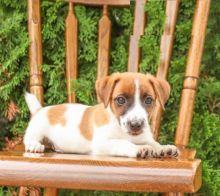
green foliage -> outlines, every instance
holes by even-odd
[[[198,153],[197,156],[203,160],[203,185],[199,192],[203,195],[215,196],[219,195],[220,185],[220,170],[219,166],[220,142],[220,71],[220,32],[219,28],[220,14],[220,1],[212,1],[201,71],[198,91],[195,105],[195,109],[189,146],[197,149]],[[15,4],[13,0],[1,0],[0,3],[0,83],[0,149],[3,145],[5,136],[19,135],[23,134],[29,118],[28,110],[23,99],[23,93],[28,90],[28,46],[29,44],[27,32],[27,3],[23,0],[17,0]],[[42,0],[41,6],[42,18],[43,59],[44,91],[45,105],[61,103],[66,102],[65,58],[65,45],[64,38],[65,20],[68,9],[67,3],[59,0],[54,1]],[[191,32],[193,15],[195,7],[195,1],[181,1],[180,8],[175,33],[175,37],[168,79],[172,87],[171,96],[167,104],[162,124],[161,131],[160,142],[165,143],[172,143],[176,127],[178,114],[178,110],[185,67]],[[78,19],[79,29],[79,46],[78,51],[79,79],[72,82],[72,86],[77,95],[78,101],[87,104],[96,104],[94,85],[96,77],[97,61],[97,50],[98,44],[97,39],[97,28],[99,19],[101,15],[101,9],[97,8],[91,8],[77,5],[75,8],[75,13]],[[147,26],[139,44],[142,50],[142,57],[140,66],[141,72],[146,72],[155,73],[159,62],[160,48],[160,39],[164,28],[165,10],[165,1],[161,0],[148,0],[145,10],[148,14]],[[110,73],[118,71],[126,71],[126,67],[128,58],[128,49],[129,37],[132,33],[133,23],[133,6],[131,9],[125,8],[110,8],[110,16],[112,23],[112,33],[110,63]],[[92,191],[77,191],[71,192],[62,190],[60,195],[148,195],[143,193],[123,193]],[[4,115],[8,108],[8,103],[13,100],[18,106],[20,111],[13,120],[9,122]],[[4,189],[0,188],[0,195],[7,195]]]

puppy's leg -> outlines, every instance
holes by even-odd
[[[39,153],[44,152],[45,146],[41,144],[42,139],[43,141],[44,136],[43,132],[39,125],[38,126],[35,124],[30,122],[29,126],[28,127],[24,136],[25,151],[28,152],[32,152]]]
[[[112,139],[110,140],[102,140],[102,142],[97,142],[92,145],[92,153],[98,155],[106,155],[115,156],[134,157],[139,157],[144,158],[151,154],[152,148],[151,146],[139,146],[132,143],[126,140],[118,139]]]

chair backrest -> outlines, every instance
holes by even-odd
[[[66,32],[65,36],[66,42],[66,70],[67,86],[68,102],[76,102],[75,94],[71,92],[71,80],[77,79],[77,51],[78,47],[77,36],[78,29],[76,16],[74,14],[74,4],[81,4],[91,6],[100,6],[103,10],[103,14],[99,21],[98,48],[98,59],[97,78],[105,77],[108,73],[109,65],[109,55],[111,35],[111,22],[108,16],[108,6],[125,7],[130,5],[130,0],[69,0],[69,9],[66,21]],[[193,108],[199,75],[199,70],[203,48],[206,28],[210,4],[210,0],[203,1],[197,0],[193,24],[192,35],[183,85],[179,116],[175,140],[175,144],[186,146],[188,143],[192,119]],[[28,0],[28,24],[29,34],[31,42],[29,51],[30,67],[30,91],[35,94],[42,104],[43,102],[43,86],[41,66],[42,62],[41,24],[40,13],[40,0]],[[175,26],[180,2],[180,0],[166,0],[166,19],[164,32],[161,39],[160,52],[160,61],[156,76],[163,79],[167,78],[173,43]],[[138,70],[140,58],[140,49],[138,46],[139,39],[144,34],[145,20],[145,14],[144,7],[147,0],[135,0],[134,26],[133,33],[130,37],[128,66],[127,70],[131,72],[137,72]],[[157,138],[159,134],[159,127],[162,113],[162,109],[158,103],[152,120],[152,128],[155,138]]]

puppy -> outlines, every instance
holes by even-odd
[[[25,148],[27,152],[44,152],[45,146],[41,143],[45,137],[53,144],[55,151],[65,153],[89,153],[97,155],[122,156],[129,157],[140,157],[177,156],[179,152],[175,146],[171,145],[161,145],[153,139],[151,129],[149,124],[149,120],[152,114],[157,100],[163,108],[170,94],[170,85],[164,80],[160,80],[149,74],[133,73],[116,73],[96,81],[96,91],[101,103],[94,106],[90,106],[79,104],[73,104],[65,103],[65,104],[42,107],[34,95],[27,93],[25,96],[26,101],[32,115],[31,119],[25,133],[24,140]]]

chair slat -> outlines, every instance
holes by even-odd
[[[173,47],[174,34],[177,16],[178,15],[180,0],[172,1],[174,0],[167,0],[166,3],[166,15],[165,28],[163,34],[161,38],[160,51],[160,61],[156,76],[157,78],[162,79],[167,79],[167,77],[170,61],[171,56]],[[154,114],[151,121],[153,134],[155,139],[157,139],[159,135],[159,131],[161,118],[163,110],[162,109],[159,103],[156,103]]]
[[[111,30],[111,22],[108,16],[108,9],[107,5],[104,5],[103,10],[103,14],[100,20],[99,21],[99,25],[98,44],[98,62],[97,75],[97,79],[99,79],[105,76],[107,76],[109,67],[109,56],[110,48]]]
[[[82,4],[93,6],[102,6],[106,5],[113,6],[119,6],[123,7],[131,5],[130,4],[130,0],[103,0],[105,1],[101,0],[68,0],[71,2]]]
[[[42,105],[43,103],[43,87],[42,72],[41,68],[42,64],[42,47],[41,28],[40,7],[40,1],[38,0],[28,0],[28,29],[30,41],[29,51],[30,79],[30,92],[36,95],[36,96]]]
[[[77,59],[78,49],[78,42],[77,38],[78,26],[77,20],[74,14],[73,5],[74,4],[70,2],[69,4],[69,8],[68,15],[65,22],[66,26],[65,39],[66,37],[66,69],[67,89],[68,101],[69,103],[73,102],[77,102],[76,101],[75,93],[71,91],[71,80],[73,80],[77,78],[77,72],[78,63]]]
[[[204,45],[205,35],[206,28],[208,19],[210,4],[211,0],[201,1],[202,0],[197,0],[192,30],[190,46],[187,61],[185,76],[182,92],[180,107],[178,119],[178,123],[175,138],[175,144],[186,146],[188,144],[191,126],[195,99],[196,92],[199,76],[199,71],[201,60]]]
[[[133,31],[133,35],[130,37],[129,50],[128,68],[127,68],[129,72],[137,72],[138,70],[139,63],[140,57],[140,48],[138,47],[138,43],[140,38],[144,33],[145,19],[145,15],[144,6],[146,2],[146,0],[138,0],[140,1],[136,1],[135,9],[134,24]]]

